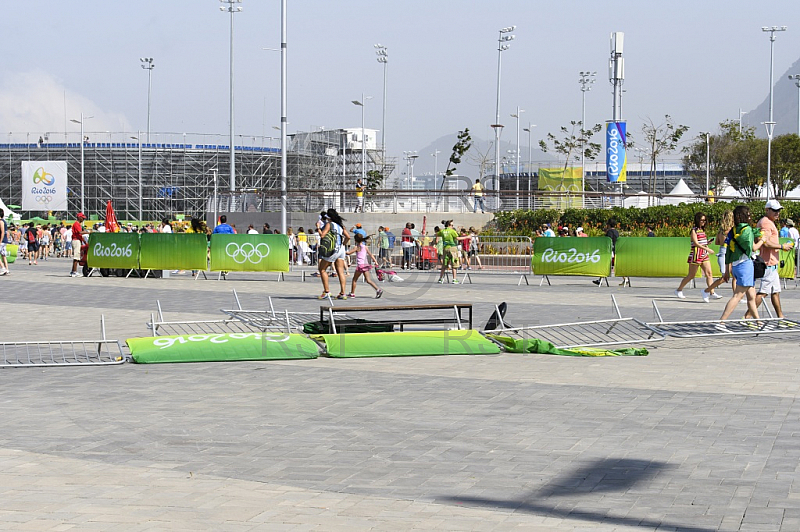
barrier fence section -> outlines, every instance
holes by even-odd
[[[610,238],[606,237],[537,237],[534,243],[534,251],[532,263],[534,273],[538,275],[561,275],[607,277],[610,275],[612,260],[612,243]]]
[[[215,271],[239,271],[262,272],[274,271],[283,272],[289,271],[290,253],[288,236],[280,234],[212,234],[210,246],[210,270]]]

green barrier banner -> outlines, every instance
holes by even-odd
[[[207,266],[207,238],[205,234],[192,233],[168,234],[145,233],[140,235],[140,268],[144,269],[165,270],[205,270]]]
[[[95,232],[90,234],[87,255],[87,263],[89,267],[94,268],[133,269],[138,267],[140,242],[138,233],[101,233]]]
[[[646,356],[650,353],[644,348],[628,348],[610,349],[587,347],[580,347],[565,349],[557,348],[551,343],[545,340],[536,338],[514,338],[506,336],[492,334],[486,335],[503,344],[505,350],[514,353],[527,353],[550,354],[568,356],[590,356],[594,357],[607,356]]]
[[[781,269],[779,265],[779,277],[784,278],[793,279],[795,274],[795,256],[796,250],[794,249],[787,251],[779,251],[779,256],[780,260],[784,261],[784,265]],[[789,242],[793,242],[793,239],[789,238],[780,238],[779,240],[781,244]]]
[[[265,360],[307,359],[317,358],[319,351],[317,344],[306,336],[298,334],[274,333],[231,333],[227,334],[207,334],[134,338],[127,340],[133,360],[138,363],[199,362],[222,361]]]
[[[18,255],[18,251],[19,245],[8,244],[6,245],[7,255],[7,261],[10,265],[15,262]]]
[[[536,275],[567,275],[605,277],[610,276],[611,262],[611,239],[607,237],[537,237],[534,242],[533,270]]]
[[[689,265],[687,261],[691,248],[691,239],[687,237],[622,237],[617,240],[616,249],[615,274],[618,277],[667,277],[682,278],[687,275]],[[720,277],[720,273],[716,253],[719,247],[712,243],[708,246],[715,250],[715,254],[708,257],[714,277]],[[702,277],[702,272],[699,267],[696,277]]]
[[[243,234],[213,234],[211,238],[211,271],[245,271],[262,272],[273,271],[284,272],[289,271],[289,241],[287,235]]]
[[[394,332],[388,333],[362,333],[328,334],[316,337],[324,341],[326,350],[330,357],[342,358],[410,356],[495,354],[501,352],[498,346],[474,330],[446,330],[444,331]]]

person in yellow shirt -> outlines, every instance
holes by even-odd
[[[485,213],[484,198],[484,188],[481,183],[479,179],[476,179],[474,184],[471,189],[473,195],[475,200],[473,212],[476,213],[479,203],[482,213]]]
[[[355,209],[354,208],[354,213],[359,211],[363,213],[364,211],[364,193],[365,187],[362,183],[362,179],[358,179],[356,185],[356,191],[357,205]]]

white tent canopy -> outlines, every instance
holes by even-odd
[[[677,205],[681,203],[690,203],[696,200],[692,197],[696,195],[688,186],[683,179],[680,179],[673,189],[662,199],[661,204],[668,205]]]
[[[4,210],[6,220],[10,216],[15,222],[20,220],[21,219],[20,215],[11,211],[6,205],[0,197],[0,209]]]

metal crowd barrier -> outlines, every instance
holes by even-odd
[[[43,367],[66,366],[104,365],[112,365],[123,364],[126,360],[121,344],[116,340],[110,340],[106,338],[104,317],[101,315],[101,339],[97,340],[75,341],[41,341],[19,342],[0,342],[0,367]]]

